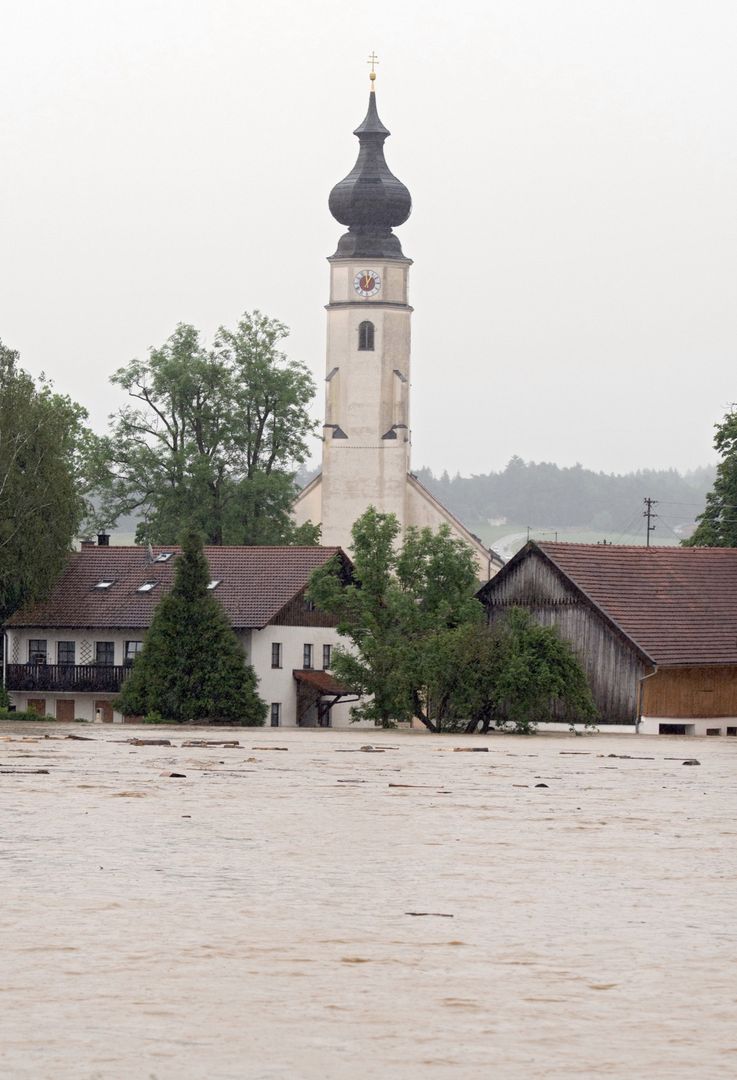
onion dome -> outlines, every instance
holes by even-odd
[[[404,258],[399,239],[392,234],[392,229],[406,221],[411,211],[411,197],[407,187],[391,173],[384,158],[383,143],[390,133],[378,116],[375,91],[372,84],[366,117],[354,132],[360,143],[359,155],[352,171],[332,189],[329,198],[329,210],[338,222],[348,227],[348,232],[341,237],[334,258],[367,257]]]

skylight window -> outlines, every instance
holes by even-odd
[[[208,590],[214,590],[220,584],[222,579],[211,579],[207,587]]]
[[[147,593],[153,590],[157,586],[158,582],[156,581],[147,581],[138,587],[136,591],[140,593]]]
[[[155,556],[153,561],[157,563],[163,563],[169,561],[173,556],[174,552],[161,552]]]
[[[114,580],[110,579],[102,579],[95,584],[93,588],[97,590],[104,591],[110,588],[114,584]]]

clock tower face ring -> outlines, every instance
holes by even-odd
[[[381,286],[381,279],[379,274],[375,270],[369,269],[359,270],[354,277],[354,289],[358,295],[364,298],[369,298],[375,296],[380,292]]]

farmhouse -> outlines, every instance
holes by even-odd
[[[65,570],[48,599],[14,613],[5,627],[5,683],[16,708],[33,710],[63,721],[83,720],[122,721],[112,702],[139,650],[158,601],[172,586],[179,547],[108,546],[101,536],[102,545],[84,541],[80,551],[70,556]],[[338,547],[205,547],[211,574],[210,588],[224,608],[259,679],[258,692],[268,705],[271,726],[341,726],[349,724],[349,698],[330,673],[331,653],[339,638],[332,617],[315,610],[304,594],[312,571],[337,556],[348,575],[351,564]]]
[[[544,625],[554,625],[571,644],[587,674],[603,723],[632,725],[644,733],[737,735],[737,549],[618,546],[530,542],[479,592],[491,622],[511,606],[522,606]]]

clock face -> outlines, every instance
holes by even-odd
[[[381,280],[379,275],[376,271],[369,269],[358,271],[354,278],[354,288],[358,295],[364,297],[373,297],[379,293],[381,286]]]

